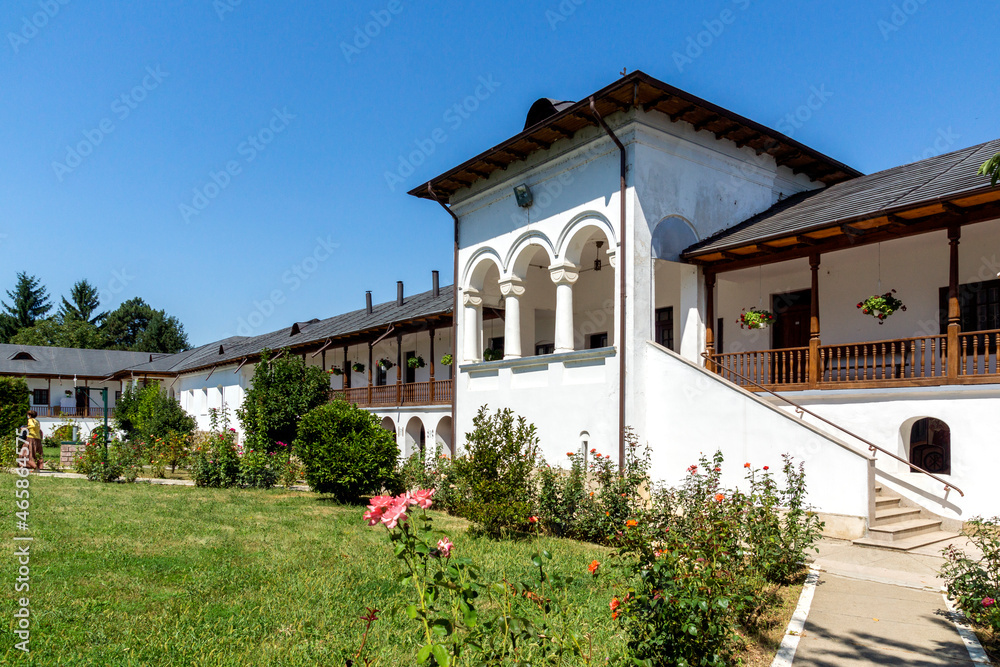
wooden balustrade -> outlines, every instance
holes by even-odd
[[[448,404],[452,401],[453,389],[452,380],[437,380],[432,383],[426,382],[391,384],[380,386],[370,386],[332,391],[333,395],[344,397],[346,401],[365,407],[416,405],[435,405]]]
[[[1000,374],[1000,329],[987,331],[962,333],[959,334],[959,347],[960,361],[957,375],[961,377],[987,376]]]
[[[959,333],[951,343],[958,351],[949,350],[949,338],[947,334],[889,340],[817,346],[818,363],[814,372],[819,377],[811,377],[809,368],[810,348],[796,348],[715,354],[706,365],[728,380],[752,390],[758,389],[754,383],[767,388],[781,387],[785,389],[909,386],[1000,382],[1000,330]]]
[[[820,346],[820,374],[819,383],[862,383],[866,382],[889,383],[904,381],[943,378],[947,377],[947,335],[932,335],[920,337],[870,342]]]
[[[62,408],[59,406],[36,406],[34,405],[29,408],[35,411],[39,417],[51,417],[60,418],[64,417],[75,418],[80,418],[103,419],[104,415],[104,410],[103,406],[96,407],[92,406],[81,408]],[[109,408],[108,416],[110,420],[114,415],[114,408]]]
[[[717,372],[730,381],[743,386],[753,386],[748,380],[764,386],[774,385],[805,384],[807,380],[807,373],[809,358],[809,348],[804,347],[719,354],[712,357]]]

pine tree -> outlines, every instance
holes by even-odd
[[[7,291],[7,295],[12,301],[12,306],[2,301],[2,306],[6,315],[12,318],[10,324],[19,329],[33,326],[37,320],[42,319],[51,310],[52,306],[46,289],[35,276],[29,276],[24,272],[18,272],[17,283],[13,291]]]
[[[62,304],[56,317],[63,322],[71,320],[81,320],[97,326],[106,316],[106,311],[95,315],[94,314],[100,304],[98,289],[85,279],[75,283],[70,293],[72,301],[68,301],[65,297],[62,297]]]

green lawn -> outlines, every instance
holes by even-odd
[[[383,666],[411,664],[416,645],[411,623],[397,606],[406,599],[395,577],[399,570],[383,531],[364,526],[360,509],[341,507],[308,493],[92,483],[82,480],[32,477],[31,482],[31,606],[33,618],[30,658],[13,649],[14,635],[4,631],[0,654],[3,664],[58,665],[344,665],[343,655],[356,649],[366,605],[385,609],[370,638]],[[620,650],[623,641],[608,615],[611,581],[587,577],[587,563],[608,553],[598,546],[542,537],[541,544],[555,555],[554,568],[579,574],[572,590],[573,607],[582,627],[592,632],[597,661]],[[529,578],[529,553],[538,547],[528,542],[498,542],[466,536],[464,521],[438,514],[438,527],[451,531],[457,550],[479,562],[491,580]],[[5,627],[10,628],[15,594],[14,527],[13,475],[0,475],[4,552],[1,580]]]

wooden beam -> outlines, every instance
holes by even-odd
[[[903,236],[912,236],[941,230],[955,224],[953,217],[948,214],[936,214],[924,218],[907,226],[902,232],[890,232],[883,228],[874,228],[871,232],[859,237],[850,237],[845,234],[821,239],[819,244],[792,246],[785,250],[776,254],[750,257],[726,251],[721,252],[729,261],[723,260],[708,262],[702,259],[702,264],[709,263],[712,271],[719,273],[781,262],[806,257],[816,252],[816,247],[822,247],[822,253],[827,253],[899,238]],[[1000,202],[992,202],[976,207],[967,207],[961,225],[973,224],[993,220],[1000,217]],[[694,257],[683,261],[694,263],[698,258]],[[799,235],[795,238],[810,238]]]
[[[698,108],[694,104],[689,104],[672,113],[670,112],[666,112],[671,121],[675,122],[682,118],[688,113]]]
[[[470,167],[466,170],[482,178],[488,178],[490,174],[486,172]]]
[[[668,101],[673,98],[673,95],[666,93],[658,96],[649,102],[642,105],[644,111],[648,111],[653,108],[664,102]]]
[[[877,228],[873,228],[863,229],[855,227],[849,224],[840,224],[840,230],[846,235],[853,238],[858,238],[869,235],[877,231]]]
[[[772,254],[780,252],[782,249],[778,248],[764,244],[756,244],[756,248],[760,251],[766,254]]]
[[[817,246],[823,244],[823,240],[803,235],[799,235],[795,237],[797,243],[809,246]]]
[[[525,137],[524,140],[533,143],[541,149],[546,150],[551,147],[553,142],[548,142],[538,139],[534,137]]]
[[[559,134],[564,138],[571,138],[575,133],[559,126],[553,124],[547,128]]]
[[[699,121],[692,123],[693,127],[696,131],[700,131],[708,125],[721,119],[717,114],[710,114],[706,116],[706,117]]]
[[[486,157],[481,159],[482,162],[486,164],[494,167],[498,169],[504,169],[508,166],[501,162],[488,157]]]

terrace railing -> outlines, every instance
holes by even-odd
[[[951,338],[946,334],[865,342],[770,350],[715,354],[707,357],[707,365],[728,380],[754,391],[758,387],[769,388],[780,387],[785,390],[940,385],[1000,382],[1000,330],[961,333]]]
[[[436,380],[432,382],[401,383],[378,386],[369,386],[332,391],[333,396],[343,396],[349,403],[354,403],[361,407],[390,407],[424,405],[442,405],[451,403],[453,394],[453,380]]]

